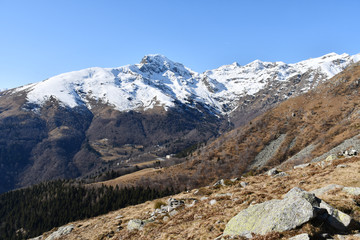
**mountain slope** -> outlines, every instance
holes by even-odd
[[[239,126],[292,95],[296,95],[306,91],[324,81],[350,64],[359,60],[359,56],[330,54],[319,58],[307,60],[296,64],[270,63],[256,61],[244,66],[233,64],[199,74],[160,55],[145,56],[139,64],[125,66],[117,68],[91,68],[59,75],[40,82],[2,92],[0,96],[0,128],[4,130],[0,138],[0,180],[6,183],[1,186],[0,192],[50,179],[92,176],[110,169],[131,167],[140,162],[152,160],[169,154],[178,152],[192,145],[206,141],[227,131],[232,125]]]
[[[144,175],[140,181],[130,182],[136,185],[149,184],[155,185],[166,180],[165,186],[180,186],[183,190],[203,185],[220,178],[230,178],[245,174],[249,175],[267,170],[275,166],[281,165],[285,169],[304,162],[324,160],[328,155],[351,149],[360,150],[360,121],[359,112],[360,64],[356,63],[326,82],[321,84],[316,88],[306,93],[283,102],[276,107],[252,120],[247,124],[224,134],[220,137],[195,151],[187,162],[163,170],[149,175]],[[109,182],[104,184],[113,184]]]

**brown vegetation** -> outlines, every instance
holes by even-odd
[[[336,160],[331,164],[323,168],[314,163],[305,168],[288,171],[289,176],[273,178],[264,174],[247,177],[237,181],[235,185],[216,188],[209,186],[187,192],[183,192],[171,197],[183,200],[189,205],[193,200],[198,200],[193,206],[180,209],[177,214],[166,220],[160,217],[153,222],[146,225],[143,230],[129,232],[126,227],[129,220],[134,219],[148,219],[155,206],[162,202],[166,202],[166,198],[156,200],[118,210],[102,216],[73,223],[75,228],[71,234],[66,236],[66,239],[98,239],[102,236],[110,239],[213,239],[222,234],[228,221],[240,211],[246,208],[251,204],[259,203],[273,199],[281,199],[284,194],[294,187],[299,187],[305,190],[309,191],[332,184],[338,184],[348,186],[360,187],[360,158],[356,157]],[[335,207],[349,214],[356,220],[360,221],[360,209],[353,197],[339,190],[326,192],[321,198]],[[287,239],[297,234],[306,233],[315,238],[320,234],[329,231],[315,222],[309,222],[297,229],[280,233],[270,233],[264,236],[256,235],[254,239],[262,240],[269,239]],[[239,185],[240,180],[250,184],[244,188]],[[348,168],[336,168],[340,164],[347,164]],[[213,205],[209,205],[212,198],[218,202]],[[120,215],[124,216],[120,219],[115,217]],[[207,199],[200,200],[204,195]],[[230,197],[225,194],[232,194]]]

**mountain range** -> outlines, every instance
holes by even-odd
[[[4,183],[0,188],[1,192],[47,180],[59,178],[74,178],[95,175],[109,169],[124,168],[181,151],[196,144],[206,142],[210,139],[223,135],[231,129],[243,126],[256,117],[289,98],[309,91],[360,60],[360,54],[354,55],[332,53],[321,57],[290,64],[279,62],[264,62],[257,60],[243,66],[235,63],[199,74],[181,64],[174,62],[161,55],[149,55],[144,57],[140,63],[116,68],[91,68],[62,74],[40,82],[0,92],[0,181]]]

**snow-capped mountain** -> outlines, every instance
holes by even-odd
[[[345,54],[340,55],[332,53],[321,57],[307,60],[292,64],[288,64],[281,62],[264,62],[256,60],[244,66],[235,63],[223,66],[213,70],[208,70],[201,74],[194,72],[182,64],[174,62],[161,55],[149,55],[144,57],[140,63],[116,68],[100,68],[96,67],[62,74],[48,79],[44,81],[15,89],[14,92],[27,91],[27,102],[41,106],[52,97],[60,101],[64,106],[73,107],[85,104],[90,110],[94,101],[109,104],[119,111],[140,110],[146,110],[158,106],[162,106],[166,109],[173,107],[176,101],[191,106],[195,103],[201,103],[209,107],[216,114],[229,114],[239,106],[239,98],[246,96],[253,96],[265,87],[270,89],[278,82],[285,82],[294,77],[308,73],[306,81],[299,90],[299,93],[307,91],[321,82],[340,72],[350,64],[360,60],[360,54],[352,56]],[[284,98],[288,97],[287,93]]]
[[[58,75],[41,82],[1,92],[0,97],[0,183],[0,192],[49,179],[82,177],[110,169],[133,166],[137,163],[180,152],[216,137],[232,128],[246,123],[270,108],[292,96],[305,92],[340,72],[349,65],[360,60],[360,55],[351,56],[346,54],[339,55],[332,53],[322,57],[291,64],[255,61],[243,66],[236,63],[200,73],[196,73],[183,65],[172,61],[161,55],[149,55],[144,57],[139,64],[130,65],[114,68],[90,68]]]

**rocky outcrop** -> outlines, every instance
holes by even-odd
[[[60,238],[61,237],[65,236],[70,233],[71,233],[74,228],[74,225],[66,225],[68,226],[63,226],[58,229],[58,230],[54,232],[45,239],[46,240],[55,240]]]
[[[295,228],[307,222],[316,216],[314,209],[309,200],[313,200],[316,198],[311,199],[312,195],[310,194],[305,194],[301,195],[291,193],[282,200],[272,200],[251,206],[241,212],[229,221],[224,232],[224,235],[238,235],[245,236],[252,233],[261,234],[265,234],[274,231],[281,232]]]
[[[282,200],[272,200],[251,206],[241,212],[230,220],[226,226],[224,233],[224,237],[228,235],[233,236],[237,235],[244,236],[248,236],[252,233],[263,235],[272,232],[280,232],[293,229],[315,218],[318,220],[322,221],[330,227],[340,232],[345,232],[354,228],[357,224],[350,216],[334,208],[317,197],[313,194],[296,187],[287,193]]]
[[[358,196],[359,194],[360,196],[360,187],[344,187],[343,190],[344,191],[349,194]]]

